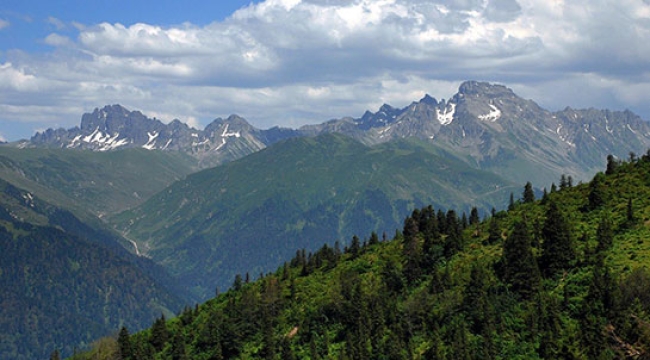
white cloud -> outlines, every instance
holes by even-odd
[[[37,81],[35,76],[27,73],[24,69],[15,68],[12,63],[0,64],[0,88],[21,92],[37,90]]]
[[[55,48],[50,54],[6,53],[7,62],[0,66],[0,98],[3,106],[27,106],[24,92],[30,92],[31,106],[45,106],[68,116],[70,108],[89,110],[104,104],[119,103],[169,121],[173,116],[196,125],[237,112],[262,128],[276,124],[296,126],[342,116],[359,116],[367,109],[374,110],[384,102],[401,107],[428,93],[437,97],[450,97],[463,79],[498,81],[554,110],[566,106],[629,107],[650,118],[650,106],[644,97],[650,87],[650,66],[646,60],[650,49],[650,5],[644,0],[599,1],[527,0],[453,0],[436,3],[425,0],[269,0],[242,8],[223,21],[201,26],[189,23],[173,26],[139,23],[128,26],[117,23],[84,24],[70,23],[79,36],[48,35],[44,41]],[[67,120],[52,114],[52,121],[75,126],[80,115]],[[56,18],[47,19],[55,27],[67,25]]]
[[[0,19],[0,30],[1,30],[10,26],[10,22],[6,20],[2,19]]]
[[[45,38],[45,43],[52,46],[59,47],[64,47],[73,46],[73,43],[68,37],[64,36],[54,33],[52,33]]]
[[[46,19],[46,22],[51,25],[57,30],[63,30],[67,28],[67,25],[61,20],[57,18],[50,16]]]
[[[0,142],[4,142],[8,141],[6,139],[2,134],[1,132],[0,135]]]

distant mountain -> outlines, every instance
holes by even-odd
[[[190,300],[184,296],[188,292],[182,288],[159,266],[147,259],[132,255],[125,250],[111,232],[86,225],[71,213],[46,202],[31,193],[0,180],[0,289],[0,359],[45,359],[55,349],[59,349],[64,356],[71,355],[75,348],[83,348],[98,337],[110,335],[123,325],[135,330],[149,324],[162,313],[172,316]]]
[[[359,118],[348,117],[328,121],[321,124],[304,126],[296,130],[275,127],[267,130],[260,130],[250,125],[243,118],[233,115],[226,119],[216,119],[203,130],[192,129],[177,119],[168,124],[148,118],[138,111],[130,111],[118,105],[106,106],[82,117],[81,126],[70,129],[49,130],[36,134],[29,142],[20,144],[26,146],[90,149],[100,151],[137,147],[152,150],[177,150],[194,156],[203,168],[231,161],[257,151],[283,139],[336,132],[352,137],[368,145],[411,137],[423,139],[467,159],[473,166],[504,175],[520,183],[533,179],[541,186],[547,186],[563,173],[585,181],[602,166],[603,159],[609,154],[625,159],[630,152],[644,152],[650,145],[650,125],[632,112],[588,109],[578,110],[569,108],[556,112],[545,110],[532,101],[521,98],[505,86],[473,81],[468,81],[461,84],[457,93],[448,100],[436,100],[428,95],[404,108],[398,109],[385,104],[375,113],[368,111]]]
[[[295,131],[289,129],[275,128],[267,130],[260,130],[253,127],[240,117],[233,115],[225,119],[217,118],[203,130],[197,130],[178,120],[165,124],[158,120],[148,118],[139,111],[130,111],[119,105],[111,105],[100,109],[96,108],[92,113],[82,115],[81,126],[70,129],[49,129],[32,137],[28,145],[62,148],[87,149],[98,151],[106,151],[131,148],[141,148],[149,150],[175,150],[184,152],[193,156],[205,167],[233,160],[259,150],[274,142],[295,135]]]
[[[342,132],[367,144],[379,143],[409,137],[416,137],[433,143],[467,159],[476,167],[498,173],[520,184],[533,179],[537,186],[548,186],[562,174],[567,174],[579,179],[586,180],[602,167],[604,159],[610,154],[622,158],[627,158],[629,152],[643,152],[650,147],[650,124],[629,111],[618,112],[606,110],[575,110],[570,108],[557,112],[551,112],[539,107],[534,101],[522,99],[505,86],[472,81],[462,83],[457,94],[447,101],[438,101],[428,95],[402,109],[396,109],[384,104],[377,113],[366,112],[360,119],[344,118],[301,128],[304,133],[312,135],[330,132]]]
[[[138,244],[140,251],[166,267],[183,283],[193,288],[194,294],[204,298],[213,294],[215,285],[227,289],[236,274],[266,272],[292,256],[295,250],[301,248],[314,249],[324,243],[349,242],[352,236],[374,230],[391,234],[401,226],[402,218],[415,207],[430,203],[442,208],[456,207],[469,212],[471,206],[476,206],[486,214],[494,204],[500,204],[515,187],[508,181],[492,173],[475,169],[453,155],[428,143],[412,139],[381,144],[370,147],[340,134],[325,134],[317,137],[289,139],[239,160],[191,175],[157,194],[140,206],[109,219],[123,233]]]

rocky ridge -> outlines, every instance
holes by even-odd
[[[140,147],[151,150],[173,150],[185,152],[199,159],[201,166],[206,167],[230,161],[260,150],[280,140],[301,136],[314,136],[325,133],[341,133],[367,144],[375,144],[402,138],[415,137],[428,141],[467,158],[470,163],[482,168],[497,168],[505,162],[522,161],[531,164],[519,169],[525,173],[522,179],[529,178],[530,171],[551,174],[542,180],[548,180],[560,173],[567,173],[582,178],[600,168],[605,157],[610,154],[626,158],[630,152],[642,152],[650,146],[650,125],[632,112],[589,109],[577,110],[568,107],[562,111],[552,112],[542,108],[533,101],[521,98],[506,86],[474,81],[468,81],[461,84],[457,93],[447,100],[438,100],[428,95],[401,109],[385,104],[376,112],[367,111],[359,118],[347,117],[294,129],[276,127],[266,130],[257,129],[240,116],[232,115],[226,119],[217,118],[202,130],[192,128],[178,120],[165,124],[156,119],[150,119],[138,111],[130,111],[119,105],[108,106],[83,115],[80,128],[48,130],[32,137],[28,146],[45,146],[106,151],[131,147]]]

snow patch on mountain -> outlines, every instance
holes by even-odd
[[[448,106],[450,109],[445,108],[441,113],[441,109],[436,109],[437,117],[437,118],[441,125],[447,125],[452,123],[455,114],[456,108],[456,104],[454,103],[449,103]]]
[[[155,141],[158,136],[160,134],[154,131],[153,134],[149,132],[147,132],[148,138],[148,142],[144,145],[141,147],[149,150],[154,150],[155,148]]]
[[[488,104],[491,109],[491,111],[487,114],[477,116],[479,120],[486,121],[494,122],[500,118],[502,114],[501,110],[496,107],[496,106],[492,104]]]
[[[92,133],[86,136],[78,135],[65,147],[70,148],[74,148],[78,147],[83,143],[95,145],[97,147],[96,151],[105,151],[114,150],[118,148],[128,144],[128,139],[119,139],[120,134],[118,133],[112,136],[109,134],[105,134],[97,128],[92,132]]]
[[[239,131],[237,132],[228,132],[228,130],[229,124],[225,124],[225,126],[223,132],[221,136],[224,137],[234,137],[239,138],[241,135]]]

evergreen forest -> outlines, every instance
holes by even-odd
[[[188,307],[171,320],[162,315],[146,330],[131,334],[126,326],[116,330],[115,336],[97,340],[87,352],[75,354],[72,359],[202,359],[599,359],[650,359],[650,168],[650,152],[643,156],[631,155],[627,162],[608,157],[606,170],[595,175],[591,182],[574,184],[570,177],[563,176],[557,184],[535,195],[530,182],[512,196],[508,210],[481,214],[474,208],[469,214],[427,206],[413,211],[395,234],[369,234],[311,252],[300,250],[273,273],[236,275],[229,291],[215,293],[215,298],[194,307]]]

